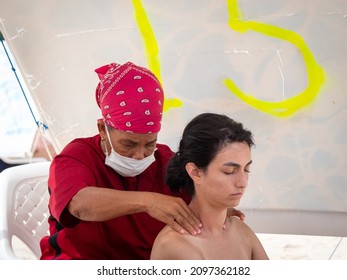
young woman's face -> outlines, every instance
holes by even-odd
[[[247,186],[251,162],[252,164],[250,147],[244,142],[237,142],[235,143],[228,144],[217,153],[215,157],[208,166],[206,171],[201,173],[200,187],[196,191],[203,195],[207,203],[212,203],[216,207],[225,208],[238,206]]]

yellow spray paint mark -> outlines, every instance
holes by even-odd
[[[146,12],[142,4],[141,0],[132,0],[135,12],[135,16],[136,20],[138,26],[145,46],[146,52],[146,57],[150,70],[154,73],[161,83],[163,85],[161,77],[160,64],[158,57],[159,53],[159,50],[154,33],[149,20],[147,16]],[[172,108],[181,107],[183,102],[176,98],[174,99],[165,99],[164,104],[164,112]]]
[[[305,90],[294,96],[279,102],[264,101],[243,93],[231,79],[227,78],[224,82],[228,89],[235,95],[249,105],[265,113],[278,117],[288,117],[294,114],[298,110],[310,104],[318,94],[321,87],[324,81],[324,72],[321,66],[317,64],[314,57],[302,37],[295,32],[267,24],[251,21],[244,21],[242,14],[238,6],[238,0],[227,0],[229,17],[229,27],[237,32],[244,33],[251,30],[265,34],[265,35],[281,39],[289,42],[295,45],[300,51],[304,60],[307,72],[308,80],[308,85]]]

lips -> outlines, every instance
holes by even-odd
[[[243,193],[239,192],[240,193],[236,193],[232,194],[232,197],[237,198],[241,198],[243,195]]]

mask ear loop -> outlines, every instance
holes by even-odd
[[[109,133],[108,128],[108,126],[104,121],[106,133],[107,134],[107,138],[109,142],[111,147],[111,152],[113,149],[113,147],[111,142]],[[106,141],[104,141],[105,149],[105,155],[107,156],[109,155],[107,147]]]
[[[106,157],[109,155],[108,152],[106,141],[102,141],[104,142],[105,150],[105,152],[104,153]]]

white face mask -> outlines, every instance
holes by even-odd
[[[140,174],[145,170],[155,161],[154,152],[151,155],[139,160],[123,156],[119,154],[113,149],[107,127],[106,129],[107,135],[109,142],[111,146],[111,152],[112,153],[108,154],[106,143],[105,142],[106,153],[105,164],[110,167],[122,176],[125,177],[134,177]]]

